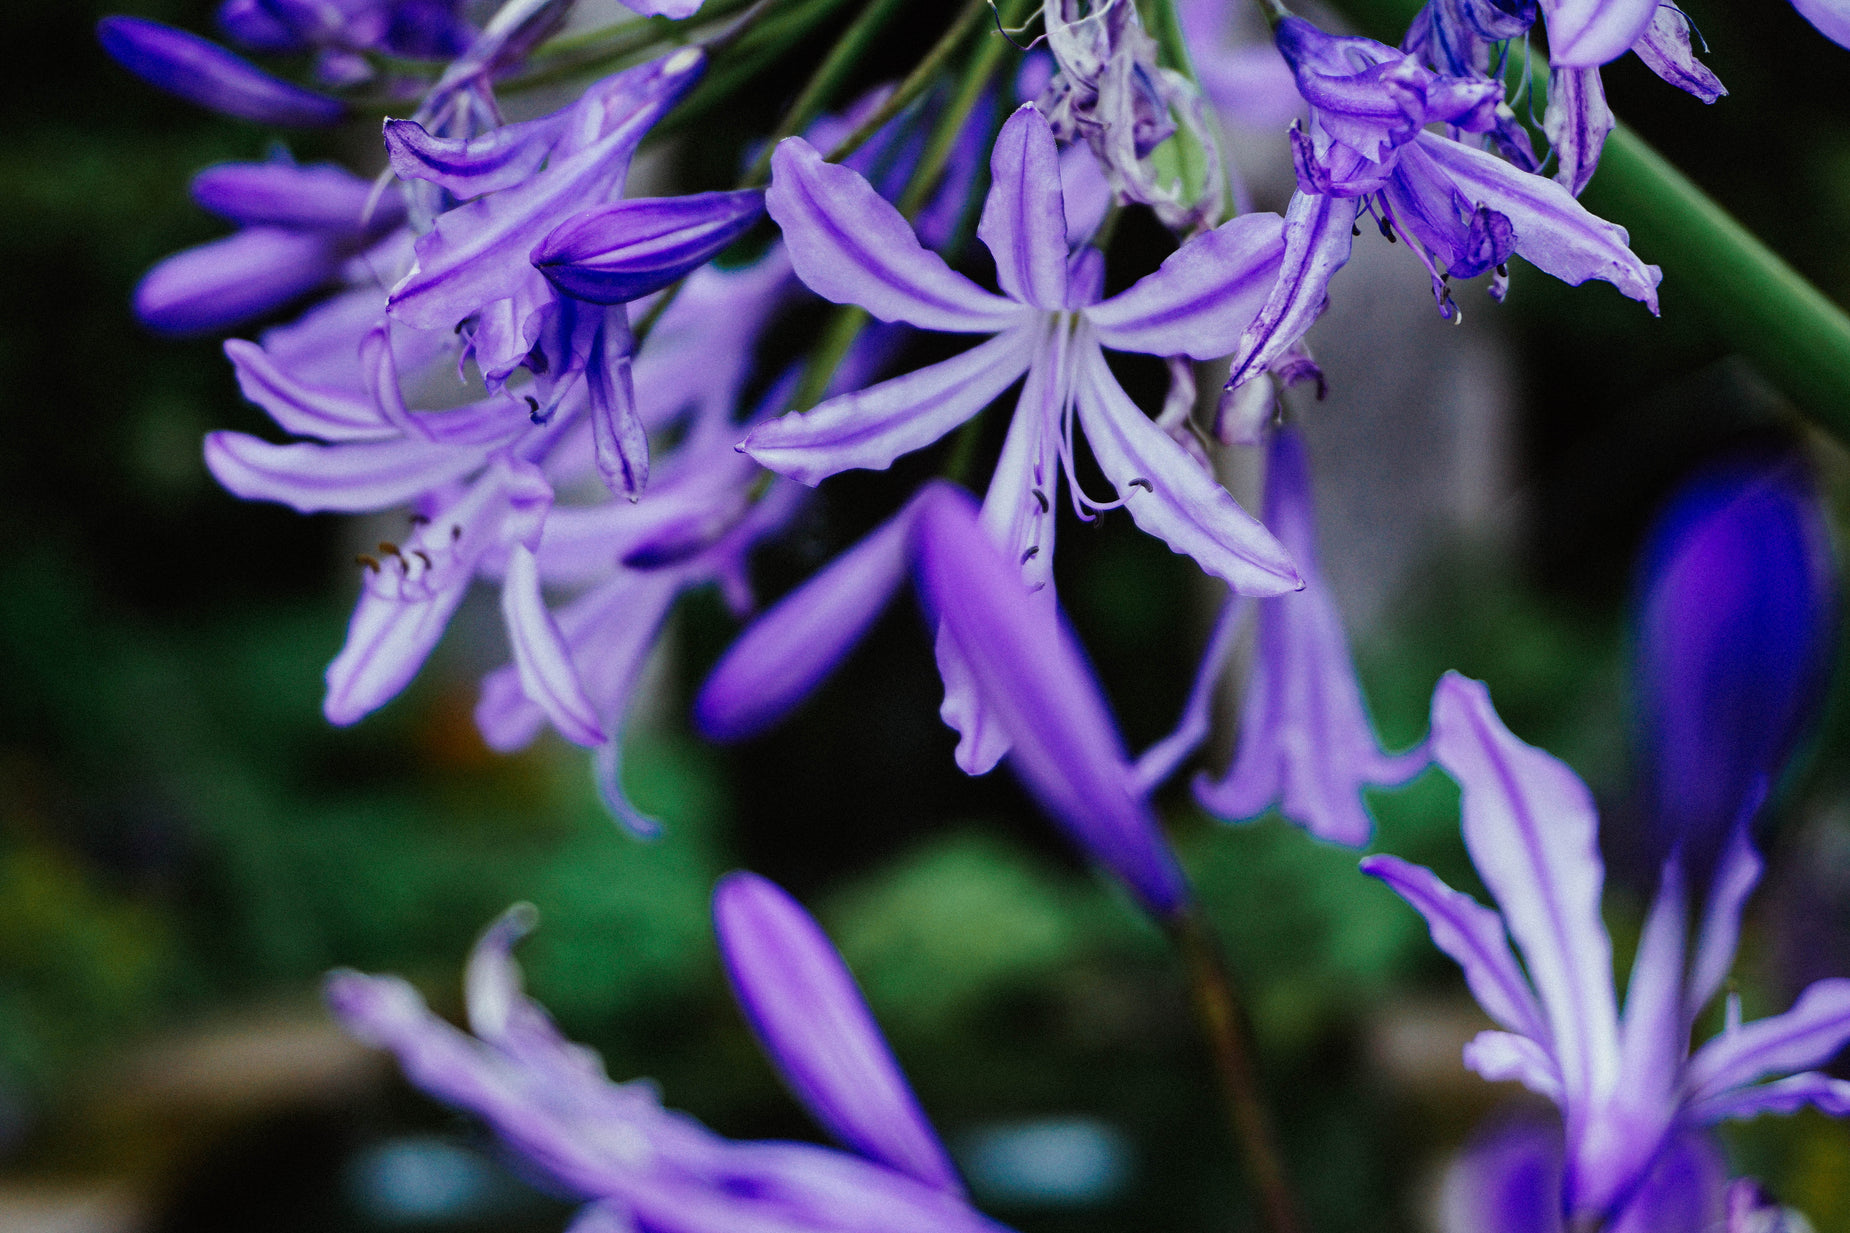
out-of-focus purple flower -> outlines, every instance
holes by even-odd
[[[533,910],[517,907],[489,928],[471,956],[466,982],[470,1035],[434,1015],[412,987],[401,979],[337,971],[328,980],[326,998],[345,1029],[364,1042],[393,1051],[409,1079],[433,1097],[480,1117],[528,1166],[587,1205],[574,1228],[672,1233],[1007,1233],[970,1207],[953,1175],[925,1180],[881,1154],[903,1141],[890,1128],[865,1127],[876,1147],[864,1156],[804,1143],[726,1140],[686,1115],[663,1108],[652,1083],[611,1083],[596,1053],[565,1040],[540,1006],[525,996],[510,947],[533,925]],[[724,946],[749,981],[739,989],[749,1008],[804,1002],[822,1016],[810,1038],[765,1032],[769,1049],[796,1048],[784,1066],[813,1064],[818,1085],[797,1088],[800,1097],[817,1100],[821,1118],[893,1113],[893,1103],[828,1086],[837,1075],[868,1076],[867,1060],[827,1058],[834,1048],[885,1049],[849,981],[831,979],[832,950],[821,936],[797,939],[800,909],[771,904],[774,891],[728,882],[718,916]],[[895,1070],[885,1077],[913,1113],[917,1106]],[[934,1137],[920,1114],[911,1133]],[[793,970],[774,966],[785,955],[800,961]]]
[[[1717,859],[1732,827],[1756,809],[1787,761],[1822,699],[1835,645],[1838,602],[1834,566],[1819,503],[1802,459],[1740,459],[1707,471],[1686,484],[1661,517],[1643,560],[1634,648],[1641,759],[1658,857],[1677,849],[1698,886]]]
[[[1811,1226],[1801,1215],[1780,1205],[1766,1194],[1757,1182],[1744,1178],[1731,1183],[1727,1192],[1725,1233],[1811,1233]]]
[[[235,41],[258,52],[290,53],[312,48],[330,52],[382,51],[398,56],[435,59],[453,57],[465,51],[475,32],[462,15],[460,0],[225,0],[216,14],[221,29]]]
[[[1198,777],[1194,793],[1204,807],[1229,821],[1255,817],[1276,802],[1285,816],[1320,838],[1353,846],[1366,844],[1373,828],[1360,796],[1363,785],[1394,786],[1405,782],[1429,764],[1424,747],[1393,756],[1382,751],[1371,727],[1334,598],[1320,573],[1308,465],[1300,439],[1291,430],[1278,430],[1268,450],[1265,520],[1289,550],[1306,582],[1301,592],[1260,600],[1255,657],[1241,710],[1238,751],[1226,777],[1217,783]]]
[[[721,953],[734,994],[768,1056],[772,1058],[795,1096],[839,1142],[860,1154],[951,1194],[964,1189],[947,1153],[904,1078],[845,964],[817,923],[779,886],[754,874],[736,871],[722,879],[714,891],[714,917]]]
[[[1431,741],[1435,758],[1462,787],[1463,835],[1472,860],[1501,910],[1494,913],[1422,868],[1386,855],[1365,858],[1362,869],[1385,882],[1425,917],[1437,946],[1460,964],[1471,991],[1500,1029],[1482,1033],[1465,1049],[1465,1063],[1489,1080],[1516,1080],[1558,1105],[1565,1129],[1559,1187],[1549,1199],[1570,1226],[1638,1219],[1637,1229],[1683,1227],[1656,1223],[1654,1210],[1631,1216],[1634,1207],[1660,1203],[1685,1212],[1691,1199],[1678,1186],[1661,1195],[1649,1184],[1667,1146],[1722,1120],[1795,1111],[1808,1103],[1836,1116],[1850,1113],[1850,1083],[1807,1068],[1827,1063],[1850,1038],[1850,979],[1812,983],[1785,1014],[1743,1024],[1732,1000],[1726,1029],[1690,1053],[1695,1019],[1722,986],[1732,963],[1742,909],[1762,870],[1745,826],[1734,829],[1699,916],[1693,952],[1686,945],[1687,885],[1678,859],[1668,862],[1638,946],[1621,1016],[1613,987],[1611,943],[1599,912],[1603,877],[1591,794],[1568,767],[1504,729],[1482,684],[1448,673],[1434,693]],[[1508,943],[1512,935],[1523,954],[1521,967]]]
[[[105,51],[126,69],[150,83],[208,109],[259,123],[308,127],[335,124],[346,116],[346,107],[340,100],[308,90],[267,73],[231,51],[190,32],[145,19],[117,16],[102,19],[96,30]]]
[[[962,734],[957,761],[970,773],[987,772],[1003,755],[1043,807],[1085,851],[1121,879],[1154,914],[1167,917],[1187,903],[1188,888],[1145,798],[1150,785],[1132,764],[1082,652],[1050,597],[1039,603],[961,490],[936,482],[922,490],[900,513],[760,617],[724,656],[700,692],[694,712],[703,732],[717,740],[739,740],[762,730],[808,694],[858,642],[911,569],[936,636],[939,663],[947,685],[943,717]]]
[[[1843,0],[1793,0],[1794,6],[1801,15],[1826,37],[1842,46],[1850,47],[1850,4]]]
[[[1435,73],[1409,54],[1363,38],[1330,36],[1300,18],[1280,21],[1275,38],[1312,110],[1309,129],[1292,131],[1299,186],[1285,217],[1285,249],[1279,274],[1265,305],[1238,341],[1228,387],[1235,388],[1262,373],[1299,341],[1324,308],[1331,277],[1348,259],[1359,216],[1366,208],[1387,236],[1402,239],[1428,270],[1443,315],[1454,314],[1449,281],[1503,270],[1510,255],[1521,255],[1542,270],[1573,285],[1599,277],[1656,311],[1657,267],[1644,265],[1630,250],[1624,229],[1591,215],[1560,185],[1512,166],[1487,152],[1425,129],[1438,122],[1460,133],[1488,133],[1498,126],[1503,90],[1500,82]]]
[[[282,160],[264,163],[225,164],[202,171],[193,182],[193,197],[203,207],[243,228],[230,237],[179,252],[152,268],[135,291],[135,311],[144,324],[163,333],[186,334],[226,329],[275,309],[338,278],[351,260],[403,222],[403,204],[390,197],[374,200],[369,183],[334,165],[299,166]]]
[[[1031,585],[1050,579],[1053,501],[1063,469],[1077,512],[1125,506],[1136,522],[1244,593],[1276,594],[1299,584],[1284,550],[1194,458],[1129,400],[1106,364],[1101,347],[1204,358],[1226,353],[1271,281],[1280,249],[1277,216],[1245,215],[1182,246],[1158,271],[1100,304],[1102,263],[1094,249],[1070,256],[1056,145],[1047,122],[1027,104],[1006,123],[992,154],[992,187],[978,232],[995,256],[1002,296],[984,291],[921,246],[907,222],[854,170],[830,165],[799,137],[785,140],[776,152],[766,206],[782,228],[798,276],[826,299],[863,306],[876,317],[932,330],[995,336],[949,360],[766,424],[750,433],[742,448],[771,469],[811,484],[847,468],[886,468],[897,456],[929,444],[988,405],[1020,377],[1027,377],[985,508]],[[1096,502],[1079,492],[1069,447],[1075,414],[1116,499]]]
[[[1184,0],[1178,6],[1178,15],[1193,55],[1202,90],[1222,118],[1246,128],[1276,132],[1304,114],[1305,106],[1290,68],[1270,38],[1256,34],[1265,28],[1256,15],[1232,0]],[[1255,34],[1243,38],[1237,22],[1251,15]]]

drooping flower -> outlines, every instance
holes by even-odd
[[[1252,818],[1276,803],[1284,815],[1324,840],[1356,846],[1366,844],[1373,829],[1360,795],[1363,785],[1393,786],[1406,782],[1430,762],[1424,747],[1393,756],[1382,751],[1371,727],[1336,604],[1319,568],[1309,471],[1302,444],[1294,431],[1276,431],[1268,451],[1265,520],[1290,551],[1307,585],[1299,592],[1255,601],[1259,609],[1255,656],[1240,714],[1239,745],[1231,768],[1219,783],[1198,777],[1194,793],[1205,809],[1231,821]]]
[[[1800,458],[1742,458],[1708,469],[1686,484],[1663,513],[1644,556],[1633,650],[1642,770],[1658,859],[1679,848],[1694,883],[1704,883],[1734,825],[1753,813],[1782,770],[1821,702],[1836,639],[1837,590],[1828,538],[1815,492]]]
[[[994,336],[951,359],[754,429],[741,447],[771,469],[811,484],[847,468],[884,468],[901,454],[925,446],[988,405],[1020,377],[1027,377],[985,508],[1008,530],[1000,537],[1034,584],[1046,582],[1052,554],[1050,511],[1063,468],[1077,510],[1126,507],[1136,522],[1242,592],[1271,595],[1299,585],[1284,549],[1187,452],[1131,402],[1107,367],[1101,347],[1206,359],[1227,352],[1271,280],[1279,252],[1278,220],[1270,215],[1244,215],[1186,244],[1157,271],[1108,301],[1097,300],[1103,264],[1090,248],[1070,259],[1055,143],[1046,122],[1030,103],[1016,112],[998,137],[992,157],[992,187],[978,232],[996,258],[1001,295],[984,291],[921,246],[906,221],[853,170],[829,165],[798,137],[779,144],[766,207],[782,229],[798,276],[825,298],[924,329]],[[1070,446],[1075,415],[1117,499],[1098,503],[1079,492]]]
[[[695,717],[704,734],[718,740],[740,740],[767,728],[823,681],[873,624],[910,570],[937,640],[938,660],[947,687],[943,718],[962,733],[958,762],[969,773],[987,772],[1006,754],[1012,767],[1041,805],[1090,856],[1111,871],[1157,916],[1169,916],[1187,903],[1187,886],[1145,798],[1153,782],[1131,759],[1075,638],[1052,602],[1034,602],[1015,562],[1002,554],[965,493],[946,483],[928,484],[903,510],[763,614],[722,658],[696,698]],[[1161,749],[1165,774],[1202,735],[1196,732]]]
[[[1721,1120],[1795,1111],[1808,1103],[1836,1116],[1850,1113],[1850,1084],[1816,1071],[1850,1039],[1850,979],[1816,981],[1785,1014],[1743,1024],[1734,1001],[1724,1030],[1690,1053],[1693,1023],[1724,983],[1733,959],[1743,907],[1762,868],[1745,826],[1734,828],[1700,913],[1693,953],[1686,949],[1686,883],[1679,859],[1669,860],[1643,931],[1621,1014],[1613,986],[1611,943],[1600,915],[1603,872],[1591,794],[1568,767],[1505,730],[1483,685],[1449,673],[1434,692],[1431,740],[1435,758],[1462,786],[1463,834],[1470,857],[1501,910],[1494,913],[1420,867],[1383,854],[1361,862],[1426,917],[1436,945],[1461,965],[1470,990],[1500,1029],[1482,1033],[1466,1048],[1465,1063],[1489,1080],[1515,1079],[1557,1105],[1564,1125],[1558,1186],[1545,1193],[1539,1219],[1644,1230],[1706,1227],[1658,1222],[1656,1211],[1632,1212],[1658,1191],[1651,1179],[1682,1149],[1675,1146]],[[1688,1205],[1688,1196],[1674,1186],[1664,1203]],[[1522,949],[1519,967],[1508,937]]]
[[[612,1083],[595,1052],[564,1039],[542,1008],[526,996],[510,949],[535,921],[531,908],[512,909],[485,933],[470,959],[466,982],[470,1034],[432,1014],[416,991],[402,979],[338,971],[327,981],[327,1000],[344,1027],[361,1041],[393,1051],[409,1079],[433,1097],[480,1117],[529,1167],[585,1204],[573,1228],[654,1233],[795,1233],[1007,1233],[972,1208],[840,960],[814,923],[775,886],[736,874],[717,891],[716,920],[736,994],[797,1095],[852,1151],[796,1142],[731,1140],[664,1106],[649,1082]]]
[[[1310,128],[1292,133],[1299,185],[1286,215],[1284,258],[1272,292],[1235,351],[1229,388],[1256,377],[1301,337],[1323,309],[1330,279],[1349,257],[1359,215],[1367,209],[1387,235],[1403,240],[1428,271],[1442,314],[1454,314],[1448,282],[1500,269],[1513,254],[1571,285],[1600,278],[1655,310],[1659,268],[1643,264],[1630,250],[1624,229],[1589,214],[1561,185],[1513,166],[1485,151],[1426,129],[1428,124],[1443,123],[1463,133],[1487,133],[1497,126],[1503,91],[1500,82],[1438,75],[1407,54],[1366,39],[1331,36],[1295,16],[1280,23],[1275,37],[1311,107]]]

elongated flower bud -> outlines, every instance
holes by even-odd
[[[337,99],[302,88],[269,74],[229,50],[192,33],[145,19],[117,16],[103,19],[98,26],[98,38],[106,52],[120,64],[151,84],[211,110],[260,123],[311,127],[335,124],[345,117],[346,106]]]

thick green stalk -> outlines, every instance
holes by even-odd
[[[1627,227],[1636,252],[1664,267],[1666,284],[1688,293],[1710,318],[1722,336],[1798,406],[1839,439],[1850,444],[1850,316],[1740,224],[1634,132],[1622,125],[1609,136],[1597,173],[1584,197],[1590,209]]]

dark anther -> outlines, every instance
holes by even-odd
[[[420,549],[413,549],[411,554],[417,557],[422,561],[426,571],[428,571],[434,567],[431,559],[427,553]]]
[[[1382,236],[1391,242],[1395,241],[1396,237],[1392,228],[1385,217],[1377,217],[1377,226]]]
[[[376,573],[380,572],[381,568],[379,561],[370,555],[362,554],[355,558],[356,563]]]
[[[460,539],[463,533],[460,525],[452,524],[451,529],[451,536],[452,544]]]
[[[531,395],[523,396],[529,407],[529,413],[531,422],[537,425],[545,422],[541,412],[540,405],[536,398]]]
[[[458,322],[453,329],[453,334],[459,337],[470,322],[466,317],[464,320]]]
[[[1128,483],[1132,487],[1140,487],[1149,492],[1154,492],[1154,487],[1152,483],[1149,479],[1142,477],[1132,478]]]
[[[409,521],[412,527],[416,528],[424,526],[429,524],[431,520],[426,516],[414,513],[410,516]]]
[[[377,551],[383,554],[396,557],[402,562],[404,558],[399,546],[389,541],[381,541],[378,545]]]
[[[1496,267],[1496,272],[1498,276],[1507,278],[1509,274],[1507,263],[1499,263]]]
[[[1032,494],[1039,504],[1042,512],[1044,514],[1050,511],[1050,503],[1046,494],[1041,490],[1037,488],[1032,490]]]
[[[1020,563],[1024,564],[1038,555],[1039,551],[1038,545],[1032,546],[1025,550],[1020,559]]]
[[[1352,224],[1352,237],[1359,237],[1362,233],[1359,224]]]

